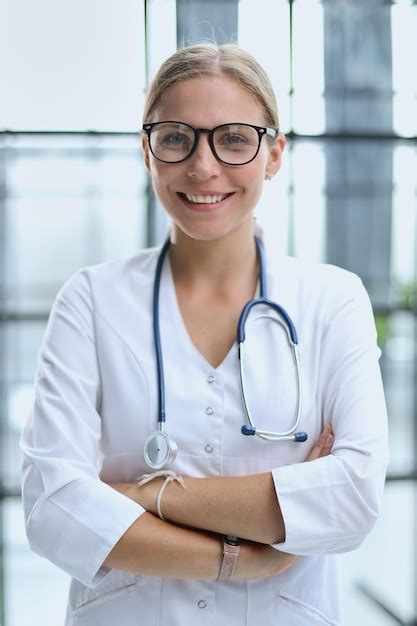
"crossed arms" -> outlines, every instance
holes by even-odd
[[[244,476],[196,478],[184,477],[186,489],[174,482],[165,488],[162,506],[163,514],[167,521],[158,518],[156,512],[156,497],[164,478],[157,478],[140,487],[135,483],[114,483],[110,486],[143,506],[146,510],[121,538],[105,560],[104,567],[119,569],[145,575],[169,578],[192,578],[214,580],[218,575],[221,557],[221,535],[228,534],[239,536],[242,542],[236,573],[236,578],[262,578],[280,573],[289,567],[300,558],[271,548],[269,544],[282,542],[285,538],[285,528],[271,473],[266,472]],[[307,459],[309,462],[330,454],[334,436],[327,425]]]

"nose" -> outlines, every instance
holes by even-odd
[[[187,173],[192,178],[197,178],[200,180],[208,180],[213,177],[218,177],[221,173],[221,165],[214,155],[209,143],[207,133],[201,133],[199,137],[198,145],[189,160]]]

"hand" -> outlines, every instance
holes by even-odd
[[[324,428],[321,434],[314,447],[309,454],[306,461],[312,461],[330,454],[334,441],[334,436],[330,425],[328,423]]]

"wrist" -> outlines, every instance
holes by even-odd
[[[159,516],[163,519],[170,519],[173,512],[178,504],[177,500],[181,497],[183,490],[187,489],[185,482],[183,477],[178,475],[172,470],[162,470],[157,473],[148,474],[138,477],[138,501],[147,511]]]
[[[255,542],[246,540],[241,543],[240,552],[235,571],[234,578],[244,579],[245,580],[258,578],[260,562],[269,546]]]
[[[136,482],[136,492],[137,496],[136,501],[148,512],[158,515],[156,502],[158,493],[164,481],[163,477],[158,477],[153,480],[139,486]]]
[[[236,564],[235,574],[234,575],[235,579],[247,579],[250,566],[251,559],[253,558],[253,550],[250,542],[246,541],[241,542],[239,557]]]
[[[220,569],[218,577],[218,581],[229,582],[233,579],[235,572],[239,554],[241,541],[238,537],[229,535],[223,535],[223,552]]]

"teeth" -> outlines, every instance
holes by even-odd
[[[227,194],[223,195],[217,195],[213,196],[205,195],[197,195],[183,194],[186,196],[187,200],[192,202],[195,203],[200,203],[209,204],[218,202],[226,198]]]

